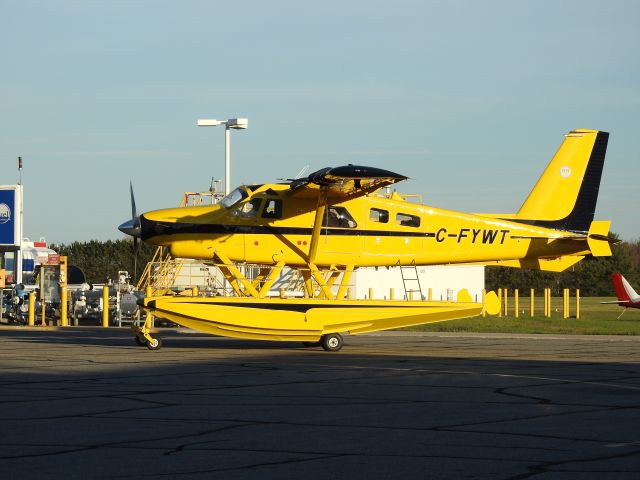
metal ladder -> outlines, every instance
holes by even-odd
[[[414,300],[424,300],[420,283],[417,267],[414,259],[410,265],[404,265],[398,264],[401,274],[406,299],[408,300],[412,298],[412,294],[417,292],[420,296],[417,298],[413,297]]]

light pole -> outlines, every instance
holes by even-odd
[[[217,126],[223,124],[225,125],[225,189],[224,194],[226,195],[230,193],[230,129],[244,129],[248,128],[248,118],[233,118],[227,120],[205,119],[197,119],[197,126],[202,127],[208,127]]]

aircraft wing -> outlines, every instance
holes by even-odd
[[[373,192],[381,188],[407,179],[408,177],[386,170],[374,167],[350,165],[345,166],[324,168],[315,172],[304,178],[291,181],[290,188],[293,195],[300,196],[317,196],[322,191],[326,192],[327,196],[340,198],[358,196]]]

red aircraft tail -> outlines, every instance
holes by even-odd
[[[627,288],[631,288],[624,278],[622,274],[618,273],[612,273],[611,275],[616,293],[616,295],[619,301],[628,302],[631,300],[631,295],[635,296],[635,293],[632,288],[630,293]]]

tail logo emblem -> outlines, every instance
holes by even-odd
[[[567,178],[571,176],[572,171],[570,167],[566,166],[564,166],[560,169],[560,173],[563,178]]]

